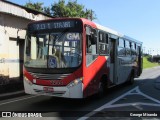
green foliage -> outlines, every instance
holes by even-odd
[[[152,56],[144,56],[143,59],[143,68],[146,69],[144,68],[149,68],[154,67],[160,65],[158,63],[154,63],[150,61],[151,57]]]
[[[80,17],[92,19],[96,19],[94,12],[91,10],[87,10],[86,8],[86,11],[84,5],[81,5],[77,3],[77,0],[73,1],[70,0],[67,4],[65,4],[65,0],[59,0],[59,2],[58,3],[54,3],[54,5],[52,5],[51,9],[53,12],[53,16],[56,17]]]
[[[36,3],[29,2],[25,4],[25,7],[27,7],[38,11],[43,12],[43,3],[38,2]]]
[[[51,10],[51,8],[49,7],[44,7],[43,12],[49,15],[52,15]]]
[[[51,5],[51,11],[53,11],[53,16],[58,17],[62,17],[60,16],[67,17],[65,16],[67,13],[67,8],[65,6],[65,1],[64,0],[60,0],[58,3],[54,3],[54,5]]]
[[[49,7],[43,7],[43,3],[37,2],[38,3],[27,2],[25,6],[32,9],[42,12],[43,12],[49,15],[56,17],[81,17],[91,19],[91,20],[96,19],[96,15],[95,15],[94,11],[85,9],[84,5],[81,5],[77,3],[77,0],[69,0],[67,4],[66,5],[65,0],[59,0],[56,4],[56,2]]]

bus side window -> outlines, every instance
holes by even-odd
[[[86,35],[86,41],[87,49],[87,53],[91,53],[92,52],[91,45],[91,39],[89,35]]]
[[[96,54],[97,52],[97,38],[96,34],[97,34],[95,29],[94,29],[87,27],[86,28],[86,32],[87,30],[86,35],[86,42],[87,52],[86,50],[87,53]]]
[[[108,34],[100,31],[99,34],[99,50],[98,50],[100,55],[108,55],[109,53],[109,39]]]
[[[96,47],[97,45],[96,44],[92,44],[91,40],[92,40],[90,36],[89,37],[87,34],[86,39],[87,44],[86,42],[87,48],[87,53],[96,54]]]
[[[131,54],[130,42],[126,40],[125,43],[126,47],[125,45],[126,49],[126,55],[128,56],[132,55]]]
[[[126,52],[125,51],[125,41],[121,38],[119,38],[118,53],[118,55],[121,56],[125,56]]]
[[[133,56],[137,55],[136,54],[135,44],[132,42],[130,42],[131,50],[131,55]]]
[[[97,30],[90,27],[86,27],[86,65],[88,66],[89,65],[98,57],[97,52]]]

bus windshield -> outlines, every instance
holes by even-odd
[[[68,68],[77,67],[81,64],[82,58],[82,34],[79,32],[69,32],[65,31],[59,32],[55,32],[49,31],[51,32],[40,32],[28,33],[26,37],[25,54],[24,64],[26,67],[39,68]]]

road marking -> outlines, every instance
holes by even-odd
[[[125,93],[115,99],[114,99],[111,101],[96,109],[80,118],[77,120],[85,120],[89,118],[91,116],[92,116],[102,110],[108,108],[124,107],[127,106],[133,106],[139,109],[140,111],[141,109],[138,105],[153,106],[155,106],[160,107],[160,101],[145,94],[140,91],[138,86]],[[148,103],[140,102],[132,103],[116,104],[115,105],[113,104],[120,100],[124,97],[128,95],[141,95],[147,98],[147,99],[151,99],[149,100],[156,102],[154,103]]]
[[[33,98],[41,95],[37,95],[33,96],[24,98],[11,101],[2,103],[1,102],[0,106],[3,105],[15,102],[27,99]]]
[[[139,87],[137,87],[136,91],[141,95],[159,104],[160,104],[160,101],[154,98],[147,95],[143,93],[139,90]]]

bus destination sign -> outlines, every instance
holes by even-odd
[[[75,21],[55,21],[51,22],[46,22],[33,24],[29,26],[30,31],[31,30],[36,30],[34,31],[39,30],[54,29],[60,29],[71,28],[75,27]]]

